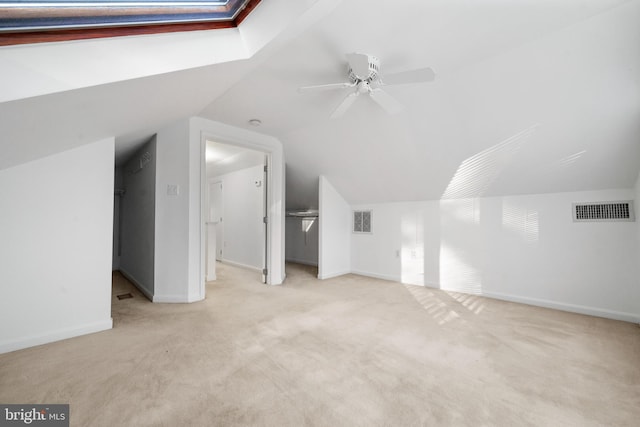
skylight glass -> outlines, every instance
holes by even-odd
[[[186,1],[174,0],[99,0],[95,1],[79,0],[0,0],[0,32],[10,32],[101,28],[130,26],[233,21],[250,0],[190,0]]]

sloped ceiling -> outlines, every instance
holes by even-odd
[[[238,29],[168,33],[144,36],[120,37],[59,43],[49,43],[0,47],[0,166],[0,170],[115,135],[117,160],[122,161],[161,128],[178,120],[196,115],[266,57],[283,42],[297,33],[298,22],[308,22],[308,11],[317,13],[318,6],[324,6],[327,0],[270,0],[257,6]]]
[[[640,92],[638,82],[640,75],[640,6],[638,1],[603,0],[523,1],[400,1],[374,7],[366,0],[341,1],[331,12],[303,31],[208,106],[200,115],[246,128],[250,118],[261,118],[264,131],[283,141],[287,164],[287,204],[289,208],[317,208],[317,178],[324,174],[350,203],[356,203],[506,195],[632,187],[638,172],[640,157]],[[438,74],[434,83],[386,88],[406,109],[393,117],[362,96],[343,117],[332,121],[328,116],[349,91],[297,94],[299,86],[346,81],[346,53],[361,52],[379,56],[383,73],[429,66]]]
[[[640,0],[403,0],[382,3],[363,0],[265,0],[248,20],[243,42],[257,52],[250,58],[0,103],[0,169],[105,137],[116,136],[117,154],[121,158],[167,123],[197,115],[256,131],[246,121],[256,117],[264,123],[258,130],[282,140],[287,164],[287,207],[292,208],[317,208],[317,177],[324,174],[349,202],[354,203],[488,196],[632,187],[640,166]],[[346,52],[372,53],[381,59],[382,74],[430,65],[438,74],[435,83],[390,87],[386,90],[406,107],[402,113],[391,117],[364,96],[339,120],[329,120],[329,114],[347,93],[339,91],[300,95],[296,89],[300,86],[345,81]],[[118,64],[126,64],[128,51],[122,47]],[[285,21],[276,21],[281,12],[292,10]],[[260,34],[268,34],[266,46],[262,46]]]
[[[206,145],[206,174],[208,178],[219,176],[247,168],[265,164],[265,154],[261,152],[241,147],[207,140]]]
[[[157,130],[177,120],[195,115],[226,88],[225,84],[234,79],[243,69],[243,63],[228,63],[97,86],[8,102],[0,103],[0,128],[2,132],[0,143],[3,154],[0,158],[0,169],[109,137],[116,136],[119,142],[117,156],[123,159],[135,150],[137,144],[146,142]]]

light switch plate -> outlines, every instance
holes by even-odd
[[[179,185],[177,184],[171,184],[167,185],[167,195],[172,196],[178,196],[179,192]]]

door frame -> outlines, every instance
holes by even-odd
[[[269,232],[268,227],[268,180],[269,158],[268,154],[263,151],[245,147],[238,147],[244,150],[256,152],[263,156],[262,164],[258,165],[263,170],[260,188],[260,222],[261,226],[260,239],[260,243],[262,251],[261,259],[261,263],[259,267],[251,266],[246,266],[247,268],[254,269],[260,273],[262,283],[267,284],[268,276],[264,271],[268,271],[268,257],[269,243],[268,236]],[[206,184],[207,190],[204,202],[206,211],[205,226],[215,224],[216,248],[216,252],[215,257],[216,261],[220,261],[235,265],[234,261],[224,259],[225,236],[224,213],[225,211],[229,216],[234,214],[227,211],[224,202],[222,202],[222,212],[219,213],[221,221],[212,222],[210,218],[211,201],[211,194],[212,188],[216,185],[220,185],[221,198],[224,200],[222,194],[224,191],[223,183],[225,182],[219,175],[215,175],[215,170],[214,175],[206,180]],[[209,271],[206,277],[217,277],[216,270],[216,263],[209,265],[209,256],[207,255],[205,270],[209,267],[213,267],[213,272]],[[214,144],[231,145],[237,146],[238,145],[224,143],[218,140],[208,139],[205,143],[205,151],[207,141]],[[205,175],[210,171],[205,158]],[[210,230],[205,230],[206,235],[205,240]],[[209,245],[205,243],[208,250]]]
[[[200,148],[200,208],[201,226],[200,239],[201,264],[200,273],[200,297],[205,298],[205,256],[206,208],[206,141],[211,140],[254,150],[265,153],[267,162],[267,184],[265,190],[267,194],[268,206],[266,231],[267,249],[266,256],[268,273],[267,278],[267,285],[281,285],[285,278],[284,259],[284,160],[281,143],[275,138],[253,132],[245,131],[218,123],[198,118],[195,124],[202,125],[199,130]]]

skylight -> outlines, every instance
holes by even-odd
[[[56,41],[61,35],[63,40],[82,38],[107,37],[117,35],[144,34],[157,32],[178,31],[235,27],[261,0],[0,0],[0,44],[28,43],[33,41],[19,41],[28,33],[32,39],[35,35],[46,40],[34,41]]]

